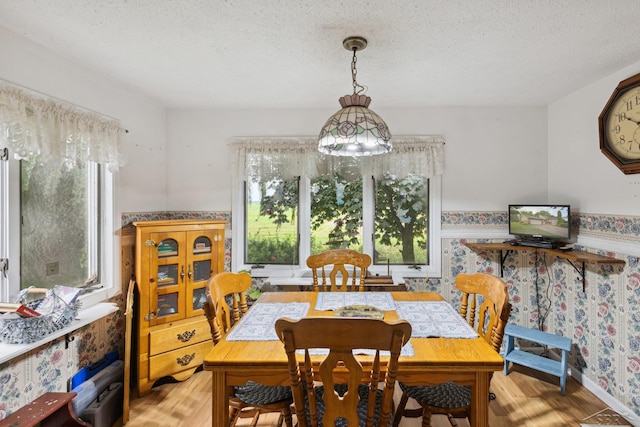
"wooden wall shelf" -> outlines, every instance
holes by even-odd
[[[500,251],[500,259],[501,277],[503,274],[503,265],[506,258],[512,251],[536,251],[550,254],[559,258],[566,259],[581,277],[583,286],[583,293],[585,289],[585,264],[625,264],[625,261],[615,258],[591,253],[584,251],[574,249],[566,251],[528,246],[512,245],[509,243],[466,243],[465,245],[475,252],[492,251]],[[579,269],[578,265],[582,266]]]

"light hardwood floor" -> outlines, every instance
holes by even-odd
[[[593,415],[601,411],[614,414],[608,419],[625,426],[625,420],[618,416],[588,390],[571,378],[567,381],[566,396],[561,396],[557,378],[549,376],[521,367],[513,367],[509,375],[505,377],[502,372],[496,372],[491,383],[491,390],[498,397],[489,404],[489,424],[494,427],[542,426],[546,427],[579,426],[581,422],[599,423]],[[149,395],[132,400],[130,406],[130,417],[126,427],[207,427],[211,425],[211,375],[207,372],[198,372],[189,379],[180,383],[171,383],[154,387]],[[257,427],[276,427],[277,414],[264,414],[259,417]],[[451,427],[445,416],[435,416],[432,423],[434,427]],[[404,418],[401,427],[420,427],[420,419],[416,418],[410,419]],[[251,426],[251,414],[247,414],[238,425]],[[459,427],[469,427],[468,420],[458,420]]]

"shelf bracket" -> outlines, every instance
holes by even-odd
[[[580,277],[582,281],[582,288],[583,294],[585,291],[586,282],[585,277],[585,261],[581,262],[581,269],[576,266],[571,260],[567,259],[566,260],[574,269],[578,274]]]
[[[66,333],[64,337],[65,337],[65,349],[67,349],[69,348],[69,344],[75,340],[75,336],[71,335],[70,333]]]
[[[586,288],[585,269],[585,263],[583,260],[580,264],[581,268],[570,260],[562,257],[558,257],[566,260],[574,269],[578,274],[581,279],[582,283],[582,290],[584,294]],[[507,257],[513,250],[500,250],[500,267],[501,277],[504,277],[504,263]]]
[[[512,251],[513,250],[505,250],[507,251],[500,250],[500,267],[501,277],[504,277],[504,270],[503,272],[504,267],[504,263],[507,257]],[[503,254],[504,251],[504,256]]]

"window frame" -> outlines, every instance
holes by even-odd
[[[115,266],[119,259],[119,255],[115,250],[115,235],[114,230],[115,208],[115,176],[105,165],[97,164],[98,170],[90,179],[97,179],[99,188],[96,195],[96,186],[90,194],[97,196],[93,200],[92,206],[87,206],[90,215],[99,215],[100,225],[100,232],[92,231],[91,238],[98,240],[98,244],[92,246],[96,252],[92,258],[98,263],[99,280],[91,286],[91,290],[80,297],[82,306],[86,308],[106,300],[114,295],[120,290],[115,281]],[[0,217],[2,224],[0,228],[0,258],[5,258],[9,260],[9,266],[6,276],[0,272],[0,299],[4,301],[14,301],[20,291],[20,169],[20,161],[11,154],[11,149],[6,149],[8,154],[6,160],[0,160]]]
[[[310,177],[301,177],[300,181],[299,206],[299,265],[265,265],[258,268],[244,263],[245,233],[245,209],[244,180],[234,178],[232,195],[232,234],[233,242],[239,242],[232,245],[232,271],[238,271],[243,270],[250,271],[253,277],[266,278],[272,285],[303,284],[311,283],[311,271],[306,266],[306,259],[310,253],[310,232],[305,233],[304,230],[310,230]],[[441,277],[441,175],[429,177],[429,209],[428,222],[429,234],[428,245],[429,263],[420,265],[420,270],[403,265],[395,265],[390,268],[395,283],[404,283],[404,278],[424,277]],[[371,254],[373,251],[373,234],[375,199],[373,180],[363,176],[363,191],[365,195],[363,202],[363,252]],[[387,274],[387,266],[373,265],[368,270],[373,274]]]

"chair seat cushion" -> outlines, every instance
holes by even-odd
[[[251,405],[261,405],[273,403],[292,398],[291,388],[288,386],[266,386],[249,380],[244,386],[239,386],[235,387],[235,396],[244,402]]]
[[[365,427],[368,403],[368,385],[362,383],[358,388],[358,394],[360,398],[357,410],[360,420],[359,427]],[[316,390],[317,406],[318,419],[319,421],[318,426],[323,427],[322,419],[325,410],[323,398],[324,390],[324,386],[318,386],[314,389]],[[377,389],[376,400],[376,409],[374,415],[374,421],[373,425],[378,426],[379,422],[379,411],[382,400],[382,391]],[[336,391],[341,397],[347,390],[347,386],[343,384],[338,384],[334,386]],[[337,419],[335,422],[335,427],[347,427],[346,419]],[[308,401],[306,402],[307,410],[308,425],[312,425],[309,414]],[[388,427],[392,425],[392,417],[389,417]]]
[[[399,384],[403,392],[408,396],[416,400],[422,405],[427,405],[446,409],[455,408],[459,408],[471,405],[471,387],[457,385],[452,382],[449,382],[433,386],[407,386],[401,382]]]

